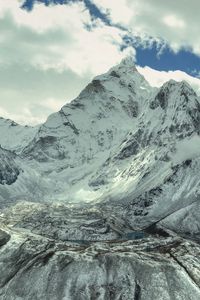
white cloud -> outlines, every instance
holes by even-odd
[[[55,112],[56,111],[60,110],[61,108],[65,103],[65,101],[64,100],[60,100],[52,98],[49,98],[47,99],[42,102],[42,106],[46,107],[46,108],[50,109]]]
[[[198,12],[200,8],[200,4],[198,0],[190,0],[189,2],[186,0],[170,0],[166,1],[154,0],[124,0],[120,1],[112,0],[107,1],[105,0],[93,0],[99,7],[103,7],[104,9],[109,8],[111,18],[114,23],[119,21],[128,27],[126,28],[134,34],[143,37],[151,37],[167,41],[174,50],[176,51],[183,47],[191,47],[195,54],[200,55],[200,43],[199,26],[200,24]],[[123,13],[120,15],[120,10]]]
[[[193,77],[184,72],[180,71],[159,71],[152,69],[149,67],[141,67],[137,66],[138,71],[141,73],[150,84],[151,86],[158,87],[162,86],[165,82],[171,79],[175,80],[179,82],[184,80],[188,82],[194,89],[197,93],[198,94],[200,95],[200,79]]]
[[[117,63],[131,51],[134,55],[133,48],[125,49],[122,53],[119,48],[122,43],[121,30],[100,24],[91,32],[89,32],[82,27],[78,29],[74,29],[74,32],[71,32],[73,37],[75,41],[68,45],[64,54],[63,55],[63,59],[57,62],[57,65],[53,65],[51,61],[45,61],[42,57],[41,65],[45,68],[55,67],[61,70],[64,68],[69,68],[73,71],[80,75],[84,75],[85,72],[90,72],[95,75],[105,72],[109,68],[113,65]],[[54,47],[54,51],[59,55],[60,51],[59,47]]]
[[[122,58],[126,56],[128,51],[132,51],[132,48],[120,51],[120,46],[122,43],[122,31],[114,27],[108,26],[99,21],[95,25],[91,31],[87,30],[85,25],[92,22],[88,11],[83,3],[76,3],[69,5],[60,5],[54,6],[36,5],[33,11],[30,13],[19,8],[19,2],[11,0],[6,0],[0,10],[0,14],[1,18],[5,17],[6,13],[10,14],[18,32],[18,44],[22,44],[31,55],[30,62],[34,67],[46,70],[53,68],[60,72],[66,69],[70,69],[76,73],[84,76],[84,72],[89,72],[94,75],[104,72],[114,64],[118,63]],[[30,32],[37,43],[30,40],[27,36],[22,36],[25,30]],[[60,39],[55,36],[60,34]],[[17,50],[14,56],[18,55]]]
[[[164,17],[163,22],[168,26],[174,28],[180,28],[180,29],[185,27],[185,24],[183,20],[179,19],[176,16],[172,15],[168,15]]]
[[[128,7],[127,2],[126,0],[102,0],[93,0],[93,1],[100,9],[104,11],[104,13],[109,13],[110,16],[112,20],[113,20],[117,23],[128,25],[131,20],[131,19],[136,13],[136,11],[132,10]]]

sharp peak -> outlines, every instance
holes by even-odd
[[[129,75],[127,76],[134,78],[133,75],[142,79],[147,82],[142,74],[138,72],[138,71],[135,65],[134,58],[130,56],[125,57],[127,58],[122,59],[120,63],[115,65],[109,69],[106,73],[101,74],[95,77],[94,76],[94,80],[106,80],[111,78],[112,77],[120,78]]]
[[[118,70],[116,69],[123,70],[121,69],[127,70],[131,69],[133,71],[137,71],[135,64],[134,59],[132,56],[128,56],[124,58],[123,58],[119,64],[117,64],[110,69],[110,71],[113,70]]]
[[[171,79],[167,81],[161,86],[176,86],[180,87],[185,86],[190,87],[192,90],[192,88],[189,83],[185,80],[177,81],[173,79]]]
[[[176,81],[172,79],[170,79],[170,80],[164,83],[157,92],[155,98],[155,99],[151,104],[151,108],[155,108],[159,106],[164,109],[168,108],[168,104],[169,98],[175,105],[175,103],[179,106],[184,103],[184,104],[188,103],[187,106],[189,105],[193,105],[193,104],[197,105],[197,96],[193,88],[185,81]]]
[[[70,103],[68,103],[63,106],[64,108],[70,106],[68,105],[78,106],[78,102],[80,98],[87,97],[88,93],[101,91],[99,92],[104,92],[106,89],[104,82],[115,80],[116,82],[118,81],[125,80],[127,84],[127,86],[131,82],[137,81],[141,83],[142,81],[147,87],[151,88],[148,82],[144,77],[137,69],[135,65],[134,58],[133,56],[128,56],[124,58],[123,58],[120,63],[112,67],[106,72],[101,74],[94,77],[90,82],[80,93],[77,98],[73,99]]]
[[[119,64],[117,64],[123,66],[127,66],[134,67],[135,66],[135,62],[133,57],[132,56],[128,56],[124,58],[123,58]]]
[[[160,90],[163,90],[168,89],[172,91],[175,88],[181,91],[189,91],[194,93],[195,94],[196,94],[195,90],[192,87],[186,80],[179,81],[173,80],[175,79],[171,79],[167,81],[160,87]]]

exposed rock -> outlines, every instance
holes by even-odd
[[[4,184],[10,185],[16,181],[20,173],[20,169],[18,165],[17,165],[15,161],[16,155],[12,152],[8,150],[4,149],[0,147],[0,184],[2,185],[6,185]]]
[[[34,299],[71,300],[84,299],[125,299],[129,300],[136,299],[147,300],[145,299],[159,300],[164,298],[169,300],[188,299],[197,300],[200,296],[199,268],[200,262],[198,257],[199,246],[192,242],[187,242],[183,239],[177,237],[159,238],[153,237],[140,240],[124,241],[91,242],[90,244],[81,244],[74,242],[59,242],[34,234],[30,231],[10,229],[11,240],[0,249],[0,262],[1,266],[0,281],[0,299],[9,300],[20,298],[25,300]]]
[[[6,244],[10,239],[10,235],[4,231],[0,230],[0,247]]]

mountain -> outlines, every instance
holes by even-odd
[[[1,160],[0,167],[0,225],[0,261],[3,269],[0,279],[0,299],[98,299],[200,299],[200,262],[198,258],[200,235],[199,201],[200,139],[200,99],[187,82],[168,81],[160,88],[152,88],[137,70],[131,59],[126,59],[106,73],[94,78],[78,97],[59,111],[49,116],[46,122],[35,128],[21,126],[4,119],[0,119],[0,156]],[[41,284],[40,277],[45,278]]]
[[[15,122],[11,120],[2,118],[0,116],[0,145],[5,148],[12,151],[19,152],[33,139],[34,135],[37,131],[37,127],[24,126],[20,125]]]
[[[148,96],[150,88],[148,84],[132,65],[129,60],[124,60],[121,64],[113,68],[107,73],[96,77],[80,94],[77,99],[66,105],[57,113],[50,116],[47,120],[40,128],[37,135],[24,151],[25,154],[40,161],[47,161],[52,158],[61,159],[67,158],[69,164],[74,164],[75,159],[78,166],[79,162],[84,163],[88,160],[92,160],[97,153],[109,150],[116,145],[118,145],[127,133],[132,130],[137,123],[137,118],[141,111],[144,100]]]

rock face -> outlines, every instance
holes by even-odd
[[[187,267],[176,259],[181,253],[180,248],[185,246],[184,242],[176,249],[173,248],[176,242],[172,241],[162,247],[159,240],[158,249],[152,249],[157,247],[156,241],[149,243],[149,241],[144,242],[143,247],[133,243],[128,243],[112,245],[108,244],[98,244],[87,247],[71,246],[62,244],[53,246],[47,242],[42,241],[42,246],[40,245],[41,241],[31,239],[31,242],[27,242],[20,248],[21,244],[16,243],[10,248],[8,244],[1,253],[1,262],[4,257],[14,264],[8,271],[8,265],[3,264],[1,269],[0,282],[1,286],[0,295],[1,299],[8,299],[12,300],[19,299],[35,300],[44,299],[60,300],[93,299],[153,299],[157,300],[164,299],[199,299],[200,292],[194,279],[196,267],[192,268],[188,273]],[[195,250],[188,248],[187,255],[192,258],[195,253]],[[150,249],[147,253],[145,248]],[[6,249],[10,251],[5,254]],[[165,246],[167,250],[165,253]],[[185,263],[187,265],[187,259]]]
[[[10,235],[8,234],[4,231],[0,230],[0,247],[1,247],[7,243],[10,239]]]
[[[10,151],[2,148],[0,146],[0,184],[3,185],[10,185],[14,183],[17,179],[20,173],[20,170],[15,161],[16,157],[16,155]]]
[[[199,245],[193,242],[169,233],[164,236],[154,236],[150,235],[140,236],[136,239],[119,238],[122,225],[118,219],[112,229],[103,232],[104,225],[101,221],[99,210],[94,211],[94,207],[82,208],[80,206],[73,209],[69,206],[54,204],[46,204],[20,203],[11,209],[7,209],[2,216],[1,225],[4,229],[4,235],[8,236],[0,246],[0,262],[1,266],[0,283],[0,299],[37,299],[73,300],[80,299],[144,299],[153,299],[157,300],[164,299],[190,299],[194,300],[200,298],[200,272]],[[111,218],[103,214],[104,223],[112,225]],[[101,240],[93,242],[95,229]],[[73,242],[68,234],[70,230],[73,234]],[[89,231],[87,235],[83,236],[85,231]],[[2,232],[0,232],[0,242],[2,239]],[[124,231],[127,230],[126,226],[124,225]],[[110,233],[115,231],[115,236]],[[56,234],[60,231],[60,235]],[[61,234],[61,230],[65,236]]]
[[[168,81],[160,89],[152,88],[138,72],[128,58],[104,74],[96,77],[80,94],[77,98],[49,117],[45,123],[35,128],[23,127],[5,119],[0,120],[0,159],[0,262],[1,266],[0,285],[0,299],[61,299],[65,300],[76,299],[128,299],[133,300],[176,299],[195,300],[200,298],[200,263],[198,258],[200,235],[199,201],[200,197],[200,181],[199,177],[200,163],[200,101],[193,89],[185,82]]]

